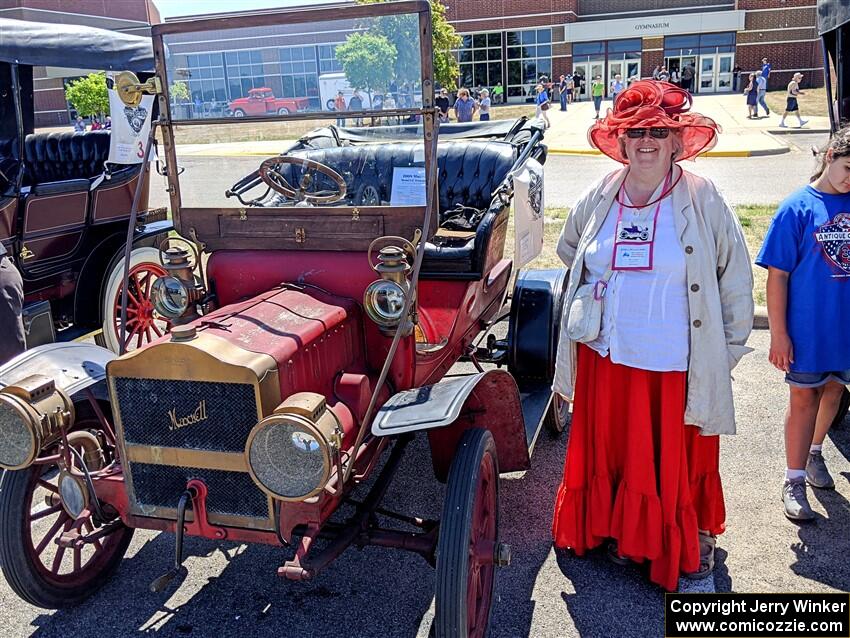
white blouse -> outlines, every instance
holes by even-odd
[[[657,220],[652,271],[615,271],[611,276],[604,299],[602,322],[599,337],[587,345],[603,356],[610,356],[612,362],[650,371],[686,371],[688,367],[689,345],[689,314],[685,255],[675,229],[671,197],[662,200]],[[590,283],[601,280],[611,264],[619,205],[615,199],[597,236],[587,247],[585,280]],[[655,212],[656,204],[643,209],[623,208],[623,222],[629,226],[634,220],[651,218]],[[653,200],[661,195],[662,184],[649,200]],[[630,204],[625,192],[621,191],[623,201]]]

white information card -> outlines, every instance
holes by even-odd
[[[425,171],[424,167],[398,167],[393,169],[393,174],[390,205],[401,206],[424,206],[426,202]]]

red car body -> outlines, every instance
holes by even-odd
[[[229,108],[235,117],[272,115],[277,114],[286,114],[306,110],[310,104],[308,98],[281,98],[275,97],[271,88],[264,87],[249,90],[247,97],[238,98],[229,103]]]

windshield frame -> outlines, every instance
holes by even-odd
[[[166,159],[166,174],[174,227],[181,236],[191,236],[181,227],[181,210],[194,207],[183,205],[181,194],[174,131],[174,126],[219,125],[223,126],[239,124],[239,120],[223,117],[198,120],[175,120],[172,115],[169,92],[165,36],[176,34],[199,33],[218,30],[358,19],[418,13],[421,74],[422,105],[381,111],[382,116],[421,116],[426,188],[426,205],[421,207],[422,219],[426,218],[427,207],[437,203],[436,179],[430,179],[431,172],[436,170],[436,149],[437,121],[434,97],[433,54],[430,4],[425,0],[399,0],[401,1],[362,5],[332,4],[276,10],[234,13],[202,19],[180,19],[152,26],[152,34],[156,71],[161,87],[158,97],[160,117],[157,124],[161,127]],[[306,112],[251,117],[251,123],[308,120],[336,120],[337,114],[333,112]],[[348,118],[374,116],[375,111],[346,111]],[[426,237],[437,229],[422,229]],[[292,211],[292,206],[275,209],[279,211]],[[431,215],[431,226],[436,225],[436,215]],[[232,212],[233,208],[219,209]]]

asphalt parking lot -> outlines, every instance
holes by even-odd
[[[433,571],[419,556],[382,548],[351,549],[311,583],[291,583],[276,577],[283,549],[188,539],[186,545],[188,577],[159,596],[149,593],[148,584],[170,567],[174,537],[139,531],[115,579],[81,607],[52,613],[25,605],[0,581],[0,625],[4,636],[83,636],[97,632],[114,637],[147,633],[165,636],[284,636],[413,638],[428,636],[433,613]],[[759,330],[749,339],[756,352],[746,356],[734,373],[739,435],[724,438],[721,450],[729,529],[718,541],[716,573],[701,588],[741,592],[821,592],[850,590],[850,534],[850,423],[830,434],[824,453],[836,479],[837,490],[815,493],[812,504],[822,517],[812,525],[798,526],[786,521],[778,498],[783,468],[781,421],[787,393],[780,377],[767,362],[768,334]],[[617,567],[597,553],[581,559],[551,548],[549,529],[554,492],[560,480],[567,436],[554,440],[541,435],[529,472],[507,476],[501,483],[502,537],[513,548],[513,564],[500,571],[490,635],[507,638],[523,636],[565,637],[662,636],[663,591],[649,584],[637,566]],[[410,446],[386,500],[387,507],[423,516],[438,517],[444,490],[432,477],[427,441],[420,437]]]

